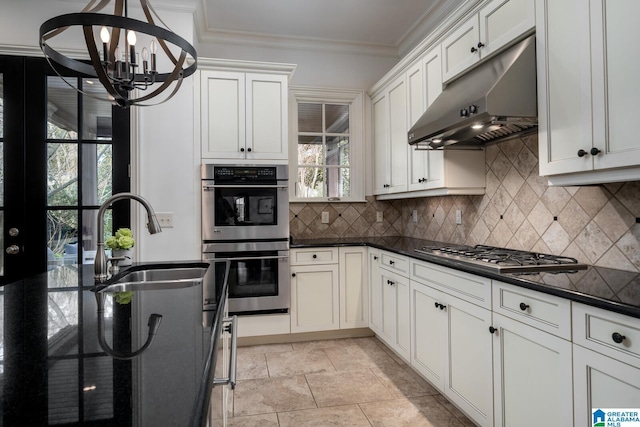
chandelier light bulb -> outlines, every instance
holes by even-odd
[[[157,51],[157,45],[155,41],[156,40],[151,40],[150,45],[150,50],[152,54],[155,54]]]
[[[100,34],[101,40],[104,44],[108,44],[110,40],[110,34],[107,28],[108,27],[103,26],[101,29]]]
[[[147,61],[148,59],[148,49],[145,47],[143,47],[142,50],[142,57],[143,61]]]
[[[127,33],[127,41],[130,46],[135,46],[137,39],[135,32],[133,30],[129,30]]]

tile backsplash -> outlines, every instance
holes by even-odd
[[[315,203],[291,203],[290,208],[290,228],[292,236],[299,238],[400,235],[468,245],[483,244],[569,256],[586,263],[625,270],[640,271],[640,222],[640,186],[640,181],[580,187],[549,187],[545,178],[538,176],[537,136],[505,141],[486,147],[486,194],[479,196],[446,196],[385,201],[376,201],[374,197],[368,197],[366,203],[335,204]],[[321,224],[322,211],[329,211],[329,224]],[[456,210],[461,210],[462,224],[456,224]],[[376,212],[383,212],[383,222],[376,222]],[[417,211],[418,221],[413,223],[412,214]]]

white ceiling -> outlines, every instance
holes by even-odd
[[[348,49],[383,55],[401,56],[437,26],[443,18],[456,7],[462,4],[463,0],[249,0],[196,0],[196,20],[198,36],[201,42],[211,42],[222,41],[262,45],[269,44],[284,47],[339,49]]]

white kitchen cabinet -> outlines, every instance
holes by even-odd
[[[493,0],[488,3],[476,14],[470,17],[442,41],[443,67],[443,80],[446,82],[456,77],[468,68],[530,32],[535,28],[535,5],[534,0]]]
[[[218,70],[201,70],[200,75],[200,133],[203,159],[246,161],[266,160],[286,163],[288,156],[288,76],[283,74],[265,74]]]
[[[409,288],[409,279],[405,277],[381,267],[380,271],[382,312],[379,336],[383,340],[395,351],[406,360],[410,361],[410,337]]]
[[[437,284],[427,282],[423,283],[411,280],[410,288],[411,326],[411,365],[443,393],[446,397],[460,408],[475,422],[481,426],[493,426],[493,399],[492,336],[489,331],[492,315],[490,310],[465,301],[443,292]]]
[[[406,79],[404,73],[389,85],[382,94],[373,101],[374,117],[375,122],[374,129],[374,172],[375,176],[374,183],[374,194],[403,192],[407,190],[407,153],[408,149],[407,134],[407,98]]]
[[[367,251],[367,247],[339,247],[339,254],[340,322],[340,329],[355,328],[369,327],[369,288],[368,284]]]
[[[368,275],[369,289],[369,328],[377,334],[380,334],[382,323],[382,282],[380,268],[381,257],[379,249],[369,247],[368,252],[368,267],[369,271]]]
[[[640,147],[637,143],[634,126],[629,125],[636,119],[636,94],[640,92],[640,81],[636,78],[640,71],[640,58],[629,53],[627,43],[640,37],[640,30],[634,18],[640,13],[640,3],[633,0],[569,0],[561,2],[537,0],[536,6],[537,22],[540,29],[537,33],[538,90],[539,108],[539,145],[540,175],[547,176],[552,185],[579,185],[640,179]]]
[[[532,427],[540,425],[540,408],[544,408],[544,425],[562,427],[573,425],[572,395],[572,349],[571,342],[494,312],[493,316],[494,338],[493,345],[494,401],[495,427]]]
[[[321,331],[339,329],[340,324],[339,303],[339,273],[338,264],[321,264],[317,265],[299,265],[291,267],[291,333]]]

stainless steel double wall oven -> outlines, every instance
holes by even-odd
[[[221,283],[224,276],[224,263],[213,263],[212,261],[230,260],[229,285],[229,313],[238,314],[287,313],[290,305],[288,171],[287,165],[218,165],[204,164],[201,171],[202,183],[202,238],[203,260],[212,262],[203,284],[205,310],[208,302],[215,300],[216,283]]]

